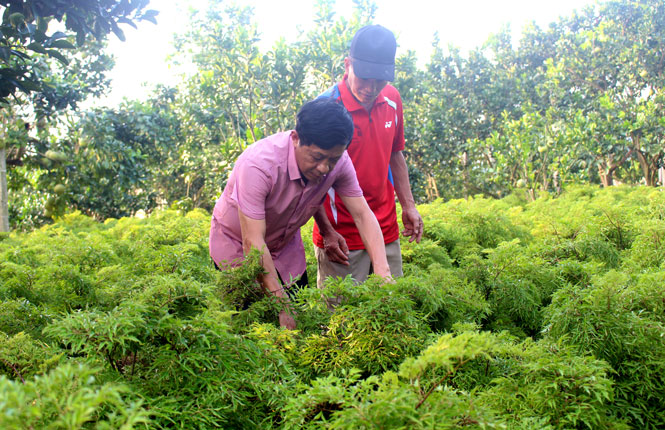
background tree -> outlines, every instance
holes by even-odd
[[[585,118],[590,118],[589,125],[592,130],[597,130],[611,142],[604,142],[592,137],[598,144],[594,145],[587,140],[581,147],[587,149],[587,153],[579,155],[596,161],[596,166],[605,184],[611,185],[614,173],[619,171],[630,158],[639,162],[644,184],[655,185],[658,167],[663,155],[663,131],[660,119],[663,113],[662,90],[665,80],[665,57],[662,53],[665,48],[665,4],[656,0],[636,1],[611,1],[603,4],[597,9],[590,8],[580,15],[575,15],[564,21],[567,30],[560,40],[556,59],[550,63],[551,86],[556,85],[561,103],[566,103],[571,111],[569,116],[571,120],[576,117],[575,109],[581,109]]]
[[[45,221],[44,214],[61,214],[67,207],[77,208],[100,219],[171,205],[212,209],[236,158],[246,146],[265,136],[292,127],[296,111],[302,103],[326,90],[344,74],[343,61],[353,34],[361,26],[372,22],[377,8],[370,0],[357,0],[349,17],[335,15],[333,0],[317,0],[314,13],[315,31],[300,32],[294,42],[279,40],[268,49],[259,48],[261,35],[250,8],[230,6],[218,0],[211,0],[192,15],[192,22],[176,39],[174,60],[191,66],[176,88],[161,88],[148,100],[80,113],[74,110],[81,99],[105,89],[104,72],[110,63],[101,54],[97,62],[73,49],[60,48],[71,64],[63,70],[57,57],[28,49],[33,70],[42,70],[42,82],[50,82],[50,92],[33,91],[30,99],[18,90],[6,128],[7,141],[17,142],[17,136],[35,140],[20,146],[22,167],[12,164],[13,216],[28,228]],[[556,192],[571,182],[589,182],[609,186],[616,182],[656,184],[663,161],[664,116],[663,75],[664,6],[657,0],[619,0],[596,4],[542,28],[532,23],[515,40],[509,28],[501,29],[480,46],[465,53],[451,45],[444,49],[435,37],[431,57],[422,69],[414,52],[399,55],[395,84],[404,98],[407,146],[405,151],[415,195],[421,201],[483,195],[501,197],[516,191],[534,199],[542,192]],[[32,112],[46,112],[42,121],[25,120],[24,105]],[[75,44],[74,30],[67,37],[49,32],[56,40]],[[58,196],[53,191],[56,184],[66,185],[67,191]],[[104,51],[87,43],[83,46],[92,54]],[[126,6],[144,7],[143,2],[122,2]],[[28,196],[30,190],[38,190],[37,197]]]
[[[41,77],[35,66],[42,56],[55,58],[67,65],[68,60],[61,50],[75,48],[68,36],[74,36],[79,47],[84,46],[87,36],[92,35],[98,40],[104,39],[108,33],[113,32],[123,41],[125,36],[118,24],[123,23],[135,26],[134,21],[147,20],[155,22],[156,10],[144,10],[150,0],[85,0],[81,1],[63,0],[3,0],[0,4],[3,9],[2,23],[0,27],[0,59],[2,60],[0,82],[0,101],[4,101],[17,90],[28,93],[34,91],[49,92],[50,86]],[[52,20],[64,24],[66,31],[49,31],[49,25]]]
[[[75,108],[76,104],[88,94],[97,92],[104,83],[104,77],[101,71],[110,64],[108,58],[101,55],[97,48],[97,61],[86,55],[76,57],[77,53],[65,53],[74,50],[73,38],[79,47],[85,46],[87,35],[92,35],[99,41],[111,32],[124,41],[124,35],[118,24],[122,23],[135,26],[134,21],[149,20],[154,22],[157,11],[145,9],[149,0],[86,0],[82,1],[62,0],[6,0],[2,2],[3,11],[2,24],[0,24],[0,103],[4,109],[13,104],[21,106],[8,111],[16,113],[24,109],[29,109],[39,122],[54,112],[69,107]],[[0,167],[0,231],[9,231],[7,179],[5,163],[7,143],[0,147],[0,157],[3,161]],[[49,29],[51,21],[64,25],[65,31]],[[61,63],[61,67],[54,67],[53,58]],[[25,96],[15,95],[17,90],[21,91]],[[20,145],[27,148],[27,141]]]
[[[657,184],[657,170],[663,164],[662,91],[663,56],[661,51],[663,20],[661,2],[641,1],[614,1],[591,7],[553,24],[545,32],[534,26],[527,27],[517,49],[513,49],[505,32],[492,36],[485,45],[485,51],[472,51],[467,58],[453,60],[443,55],[435,55],[428,67],[430,80],[425,80],[424,94],[432,95],[434,107],[426,97],[415,109],[424,109],[427,126],[419,125],[417,144],[423,146],[413,163],[418,165],[421,159],[428,172],[437,172],[437,189],[453,190],[453,196],[481,193],[500,197],[519,184],[529,187],[534,198],[539,190],[548,191],[554,180],[583,180],[611,185],[617,175],[625,182],[641,181],[649,185]]]

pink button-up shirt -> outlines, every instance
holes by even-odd
[[[243,257],[242,238],[238,209],[246,216],[253,219],[266,219],[266,235],[265,240],[279,274],[285,282],[302,274],[306,268],[305,255],[300,230],[322,203],[329,189],[333,187],[340,196],[359,197],[363,195],[358,183],[353,165],[345,151],[335,167],[317,183],[305,183],[298,168],[290,131],[275,134],[259,141],[248,147],[237,160],[223,193],[216,203],[212,216],[209,245],[211,258],[221,267],[239,264]]]

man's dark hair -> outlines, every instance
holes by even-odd
[[[313,144],[323,149],[327,150],[339,145],[349,146],[353,136],[354,128],[353,121],[349,113],[343,105],[330,98],[318,98],[303,105],[297,115],[296,130],[302,144],[308,146]]]

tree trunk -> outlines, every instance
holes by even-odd
[[[637,153],[637,158],[640,163],[640,167],[642,168],[642,175],[644,178],[644,183],[650,187],[654,185],[653,180],[654,175],[650,165],[649,166],[649,161],[645,155],[639,150],[635,151],[636,155]]]
[[[429,201],[432,201],[440,197],[440,195],[438,191],[438,189],[435,178],[430,174],[428,174],[427,177],[427,182],[426,191],[427,197]]]
[[[648,161],[644,155],[640,150],[635,151],[643,174],[643,178],[647,186],[653,186],[653,175],[649,165]]]
[[[652,156],[649,161],[650,173],[650,180],[653,186],[657,186],[659,182],[660,174],[660,161],[663,157],[663,152],[661,151]]]
[[[0,232],[9,232],[9,223],[8,200],[7,174],[6,159],[6,149],[2,148],[0,151]]]
[[[613,180],[613,169],[610,169],[612,168],[606,170],[605,168],[599,167],[599,173],[598,171],[601,181],[601,182],[604,188],[609,187],[614,185]]]
[[[561,187],[559,171],[555,169],[552,176],[553,176],[552,180],[554,189],[556,194],[559,195],[561,194]]]
[[[468,152],[464,151],[462,155],[463,175],[463,183],[465,195],[465,199],[468,200],[470,194],[469,185],[469,174],[467,169],[468,163]]]
[[[633,135],[632,137],[634,149],[636,155],[643,174],[643,177],[647,186],[654,186],[654,177],[653,170],[649,163],[648,156],[643,153],[640,148],[641,142],[641,137],[638,135]]]
[[[598,167],[599,174],[603,187],[609,187],[614,185],[613,178],[614,172],[626,162],[631,155],[636,149],[632,148],[622,156],[620,160],[616,161],[614,160],[614,156],[610,156],[608,161],[600,158],[602,165]]]

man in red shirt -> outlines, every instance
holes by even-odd
[[[405,142],[402,103],[399,91],[387,83],[394,80],[396,41],[391,31],[379,25],[369,25],[358,30],[352,41],[349,54],[344,60],[346,73],[341,81],[319,97],[333,98],[345,106],[351,115],[354,123],[354,134],[347,151],[355,168],[359,183],[367,203],[379,222],[382,231],[391,274],[395,276],[402,276],[402,267],[395,199],[395,193],[402,207],[403,235],[419,242],[423,232],[423,221],[416,207],[411,190],[406,163],[402,152]],[[333,186],[329,191],[323,206],[315,215],[316,222],[313,237],[318,264],[318,286],[322,286],[325,279],[330,276],[343,277],[350,274],[356,282],[363,282],[374,269],[350,214]]]

